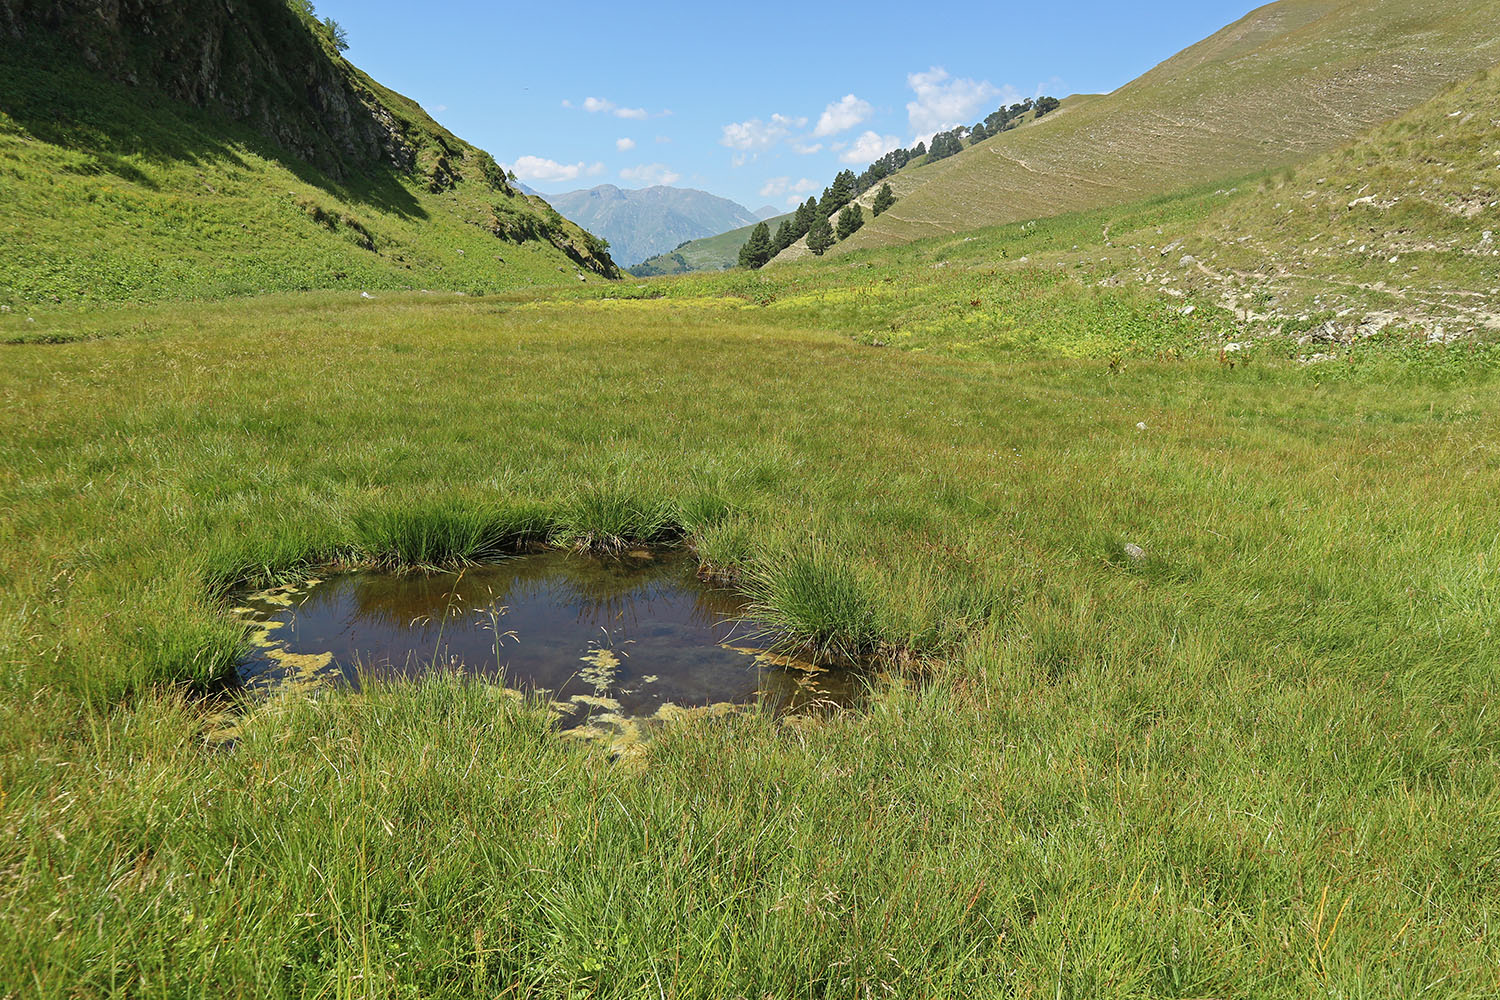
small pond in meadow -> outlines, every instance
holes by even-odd
[[[760,702],[777,713],[851,704],[864,689],[856,674],[770,651],[777,638],[750,620],[743,596],[699,581],[694,560],[685,553],[638,550],[612,559],[549,550],[442,573],[345,572],[236,597],[234,612],[252,626],[252,649],[238,666],[239,681],[250,690],[297,682],[334,682],[356,687],[378,679],[414,677],[437,670],[457,671],[493,680],[509,689],[547,695],[563,727],[589,729],[607,737],[637,733],[642,722]]]

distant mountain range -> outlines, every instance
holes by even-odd
[[[661,186],[629,191],[610,184],[546,197],[548,202],[564,217],[610,242],[612,259],[627,268],[674,249],[685,242],[748,226],[778,213],[769,207],[756,211],[701,190]]]

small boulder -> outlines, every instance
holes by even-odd
[[[1124,547],[1125,554],[1130,558],[1132,562],[1139,562],[1145,559],[1147,554],[1144,548],[1134,543],[1127,543]]]

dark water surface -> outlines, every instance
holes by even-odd
[[[566,727],[665,718],[680,710],[763,702],[777,712],[851,703],[862,688],[853,674],[766,652],[774,639],[748,619],[742,596],[698,581],[695,561],[684,554],[638,551],[613,559],[556,552],[519,556],[496,563],[432,575],[352,572],[240,597],[236,613],[255,626],[253,651],[239,666],[240,681],[249,689],[293,681],[330,680],[356,686],[382,678],[418,676],[438,668],[493,679],[512,689],[549,693]]]

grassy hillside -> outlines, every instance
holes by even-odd
[[[201,297],[313,288],[492,290],[573,278],[578,269],[596,275],[617,273],[594,239],[544,204],[512,190],[492,158],[446,132],[416,106],[309,41],[304,28],[292,25],[348,95],[333,125],[315,121],[285,141],[327,143],[320,167],[257,129],[258,119],[235,120],[223,106],[225,82],[200,107],[169,95],[144,78],[132,86],[90,68],[51,35],[35,29],[4,49],[0,99],[0,303]],[[344,124],[372,114],[368,128]],[[268,17],[292,16],[277,3]]]
[[[1115,203],[1294,162],[1336,146],[1426,100],[1445,87],[1500,60],[1500,26],[1491,0],[1283,0],[1262,8],[1113,93],[1067,107],[1027,129],[1001,135],[950,159],[898,175],[892,182],[901,203],[840,246],[833,253]]]
[[[595,188],[552,196],[549,202],[563,215],[609,242],[613,259],[627,269],[689,240],[755,224],[756,215],[746,207],[703,191],[665,186],[657,186],[640,190],[623,190],[613,185],[602,185]]]
[[[1185,288],[1219,300],[1240,316],[1292,321],[1324,340],[1349,340],[1393,326],[1423,326],[1431,337],[1457,337],[1500,326],[1500,207],[1500,66],[1469,79],[1348,147],[1275,175],[1242,197],[1232,198],[1187,233],[1174,249],[1145,273],[1175,265]],[[1179,267],[1183,253],[1198,259],[1197,266]]]

